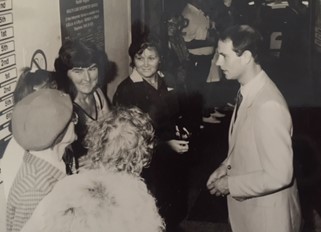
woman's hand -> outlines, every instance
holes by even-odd
[[[189,143],[188,141],[172,139],[173,140],[170,140],[166,142],[170,147],[171,149],[180,154],[182,154],[188,151],[189,149]]]

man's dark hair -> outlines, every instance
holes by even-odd
[[[259,58],[261,51],[262,41],[263,39],[259,32],[257,31],[253,28],[247,25],[238,25],[227,28],[219,37],[219,40],[224,41],[230,39],[233,45],[233,49],[239,57],[240,56],[244,53],[243,52],[247,50],[250,51],[256,63],[261,63],[259,62]]]

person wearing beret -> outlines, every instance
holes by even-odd
[[[28,68],[24,68],[17,82],[13,95],[14,103],[16,104],[22,99],[28,95],[40,89],[50,88],[51,89],[57,89],[57,84],[53,73],[45,70],[37,70],[33,72]],[[4,182],[3,182],[5,197],[7,199],[11,186],[23,160],[24,149],[17,143],[13,136],[8,143],[1,159],[1,173],[3,177]]]
[[[20,231],[32,214],[38,204],[52,189],[57,181],[66,176],[65,168],[65,164],[62,159],[66,147],[72,143],[77,137],[74,130],[77,117],[74,117],[72,101],[68,95],[60,91],[52,89],[40,89],[24,98],[15,105],[12,114],[12,132],[13,136],[17,142],[25,151],[23,161],[12,186],[9,193],[7,205],[7,232],[11,232]]]
[[[58,89],[62,90],[70,95],[72,99],[75,111],[79,117],[79,122],[75,129],[78,139],[72,145],[72,150],[64,156],[66,164],[69,164],[69,170],[67,167],[67,173],[71,174],[76,172],[75,168],[79,169],[79,158],[84,156],[88,153],[83,141],[87,133],[90,123],[94,123],[101,118],[105,117],[110,112],[110,105],[107,98],[99,87],[100,80],[104,78],[105,72],[104,73],[106,63],[102,63],[102,58],[105,54],[92,44],[88,42],[84,42],[79,40],[67,40],[62,46],[59,51],[59,55],[56,59],[54,65],[56,70],[57,76]]]

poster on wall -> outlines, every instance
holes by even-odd
[[[60,0],[60,7],[61,29],[61,34],[62,42],[68,39],[79,39],[92,42],[97,45],[98,48],[104,50],[104,23],[103,4],[103,0]]]
[[[15,43],[13,23],[13,9],[11,0],[5,1],[0,1],[0,67],[0,159],[1,159],[5,148],[8,142],[11,137],[11,132],[9,126],[12,111],[13,107],[13,92],[15,88],[17,81],[17,76]]]
[[[319,51],[317,52],[321,53],[321,0],[317,0],[315,4],[315,30],[314,43],[316,51]]]

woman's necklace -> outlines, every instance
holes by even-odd
[[[76,98],[75,101],[87,114],[94,118],[96,118],[95,102],[93,94],[89,95],[84,98]]]

